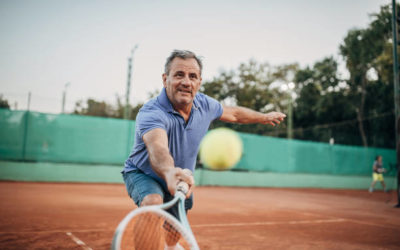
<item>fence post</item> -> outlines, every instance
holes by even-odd
[[[23,139],[22,156],[22,160],[25,161],[26,159],[26,150],[27,144],[28,130],[29,120],[30,112],[31,111],[27,110],[24,115],[24,126]]]

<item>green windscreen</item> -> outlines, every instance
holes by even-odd
[[[122,164],[127,157],[133,144],[134,126],[134,122],[125,120],[93,117],[72,115],[60,115],[46,114],[34,112],[20,112],[4,110],[0,110],[0,158],[5,159],[34,161],[72,162],[81,163]]]
[[[23,160],[23,155],[25,139],[26,132],[26,119],[27,113],[22,111],[12,111],[4,109],[0,109],[0,155],[1,159],[19,160]]]
[[[59,115],[20,111],[13,111],[0,109],[0,160],[38,161],[47,162],[55,162],[122,165],[128,156],[134,141],[135,122],[126,120],[73,115]],[[394,149],[371,148],[329,144],[269,137],[243,133],[239,133],[243,142],[244,150],[241,161],[233,168],[237,170],[285,173],[300,173],[340,175],[370,175],[372,171],[372,165],[376,155],[383,155],[384,167],[390,170],[388,175],[394,175],[396,171],[392,171],[396,162],[396,153]]]
[[[374,160],[377,155],[382,155],[384,163],[384,167],[390,170],[389,175],[395,175],[396,151],[391,149],[358,147],[354,146],[335,145],[331,145],[327,143],[321,143],[260,136],[249,134],[239,133],[242,139],[244,150],[242,158],[239,163],[235,166],[235,169],[289,173],[293,172],[298,173],[332,174],[341,175],[367,175],[371,174]]]

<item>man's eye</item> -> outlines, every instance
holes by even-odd
[[[190,78],[197,79],[197,75],[195,74],[190,74]]]

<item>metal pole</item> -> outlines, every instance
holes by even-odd
[[[64,114],[65,106],[66,91],[64,89],[63,93],[62,102],[62,108],[61,113]]]
[[[292,108],[293,103],[291,93],[290,93],[288,109],[288,129],[287,133],[288,135],[288,139],[293,139],[293,106]]]
[[[398,42],[398,38],[397,15],[397,11],[396,0],[392,0],[392,23],[393,45],[393,69],[394,91],[394,96],[395,118],[395,132],[396,152],[397,158],[396,156],[397,163],[396,161],[397,171],[397,188],[398,204],[394,207],[400,207],[400,187],[399,185],[400,179],[399,160],[400,162],[399,128],[399,106],[400,102],[399,87],[399,67],[397,50]]]
[[[65,112],[65,108],[66,96],[67,88],[70,84],[71,83],[67,82],[64,87],[63,95],[62,100],[62,109],[61,113],[64,114]]]
[[[135,49],[136,50],[138,47],[137,43],[134,48],[131,51],[131,57],[128,58],[128,68],[127,83],[126,96],[126,100],[124,112],[124,119],[129,119],[130,111],[129,99],[130,95],[131,77],[132,68]]]
[[[30,109],[31,97],[31,92],[29,92],[28,95],[27,111],[31,110]]]
[[[293,82],[289,82],[287,85],[288,93],[289,94],[288,99],[289,100],[288,107],[288,113],[287,134],[287,138],[289,139],[293,139],[293,89],[295,88],[295,84]]]
[[[28,95],[27,111],[25,112],[24,117],[24,124],[23,141],[23,145],[21,155],[22,153],[22,160],[26,160],[26,150],[27,146],[28,128],[29,124],[30,108],[31,96],[31,92],[29,92]]]

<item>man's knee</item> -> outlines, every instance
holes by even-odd
[[[145,196],[140,205],[141,207],[144,206],[155,205],[159,205],[163,203],[163,198],[158,194],[150,194]]]

